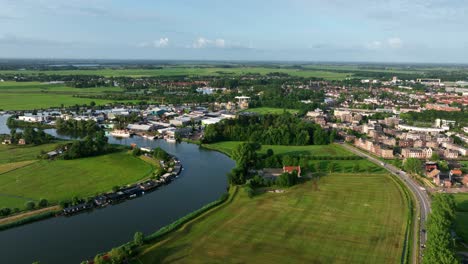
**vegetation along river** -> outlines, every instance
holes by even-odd
[[[70,217],[57,217],[6,230],[0,232],[1,263],[20,263],[30,264],[34,261],[49,264],[78,263],[84,260],[93,258],[97,253],[106,251],[133,239],[133,235],[137,231],[149,234],[185,215],[220,197],[226,191],[227,183],[226,174],[235,166],[234,161],[220,153],[200,148],[196,145],[185,143],[176,144],[167,142],[163,140],[149,140],[138,137],[123,139],[118,139],[110,137],[109,142],[115,144],[129,145],[135,142],[138,146],[154,148],[159,146],[180,160],[184,168],[179,177],[171,183],[141,197],[101,209],[83,213]],[[5,116],[0,116],[0,133],[8,133]],[[57,136],[54,130],[46,130],[50,134]]]

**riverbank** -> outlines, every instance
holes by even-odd
[[[120,203],[126,200],[135,198],[146,194],[155,190],[162,185],[170,183],[172,180],[180,174],[183,168],[179,160],[175,157],[171,157],[168,162],[174,165],[167,168],[168,173],[166,173],[157,179],[143,179],[134,184],[128,185],[122,188],[119,188],[114,191],[98,195],[93,197],[89,197],[81,203],[78,199],[76,203],[62,209],[57,205],[41,209],[24,212],[0,219],[0,230],[4,230],[13,227],[25,224],[55,216],[63,215],[68,216],[76,214],[85,211],[105,207],[112,204]],[[142,156],[141,159],[142,160],[149,164],[153,164],[151,173],[147,176],[153,177],[154,168],[160,164],[150,157]]]

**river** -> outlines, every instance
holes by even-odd
[[[149,140],[138,137],[123,139],[117,139],[110,137],[109,143],[128,145],[135,143],[141,147],[160,147],[179,158],[184,168],[179,177],[169,184],[139,198],[126,201],[120,204],[80,214],[70,217],[57,217],[29,224],[0,232],[0,263],[7,263],[30,264],[34,261],[40,261],[45,264],[79,263],[84,260],[93,258],[97,253],[103,252],[133,239],[133,235],[137,231],[149,234],[185,215],[220,197],[226,191],[227,185],[226,175],[236,164],[226,156],[220,153],[203,149],[194,144],[182,143],[178,144],[168,143],[163,140]],[[8,133],[9,129],[5,127],[6,116],[0,116],[0,133]],[[46,130],[50,133],[56,135],[54,130]]]

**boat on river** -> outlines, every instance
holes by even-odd
[[[124,130],[114,130],[110,132],[110,135],[115,137],[124,138],[129,138],[131,135],[128,131]]]

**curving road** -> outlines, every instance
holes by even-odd
[[[422,256],[424,247],[426,243],[427,235],[425,231],[427,229],[425,228],[427,217],[431,210],[431,205],[429,197],[425,189],[409,177],[405,172],[394,166],[386,163],[368,154],[361,150],[346,144],[342,144],[343,147],[359,156],[363,157],[376,164],[384,168],[391,173],[399,178],[407,187],[413,194],[416,199],[419,206],[417,206],[419,214],[417,214],[419,222],[419,231],[418,228],[418,221],[414,221],[414,235],[413,256],[414,256],[413,263],[418,263]],[[419,257],[415,254],[416,252],[420,253]]]

